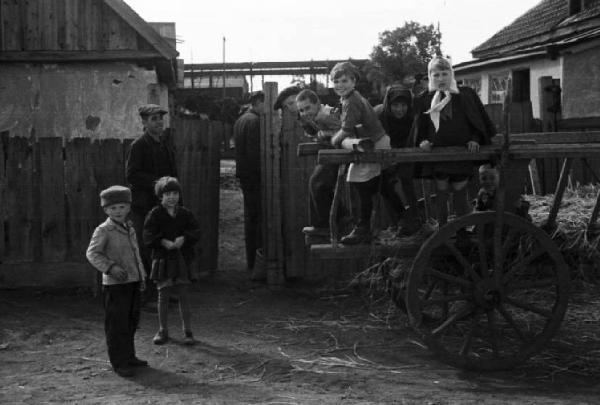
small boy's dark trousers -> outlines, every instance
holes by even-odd
[[[103,286],[103,292],[105,315],[105,332],[109,358],[111,365],[115,368],[127,367],[129,362],[136,357],[134,345],[134,336],[140,320],[140,286],[139,282],[122,284],[108,285]]]
[[[334,191],[337,179],[338,169],[338,165],[325,165],[317,164],[314,169],[309,180],[310,214],[311,225],[317,228],[329,228],[329,217],[330,209],[333,199]]]
[[[369,230],[370,230],[372,210],[373,210],[373,197],[378,193],[380,184],[380,175],[365,182],[351,182],[350,186],[358,195],[359,204],[358,209],[352,208],[354,218],[355,226]]]

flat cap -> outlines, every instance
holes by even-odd
[[[101,205],[102,207],[106,207],[114,204],[123,203],[132,203],[132,197],[131,190],[123,186],[115,185],[101,191],[100,195]]]
[[[155,104],[146,104],[144,105],[139,107],[138,110],[139,115],[143,117],[143,116],[147,116],[157,114],[161,114],[163,115],[168,113],[169,112],[162,107],[162,106]]]
[[[302,89],[298,86],[291,86],[282,90],[279,94],[274,104],[274,110],[277,110],[282,108],[283,106],[283,102],[290,96],[294,96],[298,94],[299,94]]]

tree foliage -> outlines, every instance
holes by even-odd
[[[387,30],[379,34],[379,43],[374,47],[370,57],[373,65],[369,72],[369,80],[388,84],[396,82],[401,82],[406,78],[426,71],[428,61],[435,55],[441,55],[441,32],[432,25],[422,25],[416,22],[410,21],[391,31]]]

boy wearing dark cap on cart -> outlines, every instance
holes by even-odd
[[[134,346],[134,336],[140,320],[140,291],[144,291],[146,274],[140,254],[135,230],[131,221],[127,220],[132,201],[130,189],[122,186],[112,186],[100,192],[101,206],[109,218],[95,229],[85,256],[95,268],[102,273],[103,293],[103,300],[105,312],[105,331],[109,360],[114,370],[118,375],[126,377],[134,375],[134,367],[143,367],[149,365],[146,361],[137,359]]]

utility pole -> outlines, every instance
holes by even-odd
[[[223,55],[223,65],[222,82],[223,98],[227,97],[226,96],[226,86],[225,81],[226,77],[225,68],[225,50],[226,38],[227,37],[223,36],[223,45],[222,49]]]

